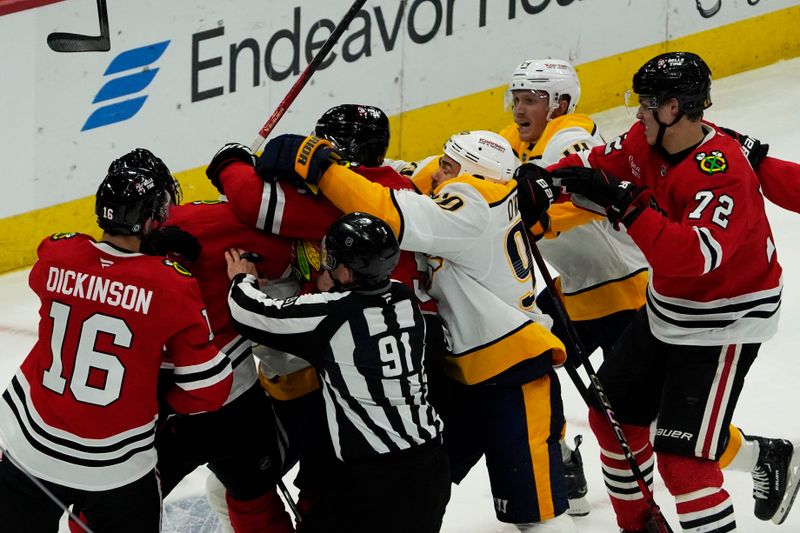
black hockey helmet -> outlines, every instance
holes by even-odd
[[[162,160],[147,149],[141,148],[136,148],[112,162],[109,167],[109,172],[119,168],[140,168],[149,170],[164,182],[170,196],[172,203],[176,205],[180,204],[182,193],[179,183],[172,175],[170,170]]]
[[[315,135],[331,141],[345,160],[351,163],[372,167],[380,166],[383,162],[389,144],[390,132],[388,117],[382,110],[375,106],[352,104],[342,104],[334,107],[326,111],[319,119],[315,128]]]
[[[331,271],[341,264],[348,266],[353,272],[355,285],[375,285],[387,279],[398,263],[400,255],[399,244],[390,226],[379,218],[362,212],[354,212],[343,216],[328,228],[323,243],[323,257],[322,264],[324,269]]]
[[[142,234],[146,221],[152,219],[160,223],[164,222],[168,216],[171,193],[165,182],[149,169],[139,168],[118,167],[110,171],[99,186],[96,196],[95,210],[99,227],[113,235],[138,235]]]
[[[633,76],[633,91],[640,96],[654,97],[656,106],[660,105],[670,98],[676,98],[679,103],[679,110],[685,114],[695,114],[701,112],[711,106],[710,92],[711,84],[711,73],[709,67],[698,55],[688,52],[668,52],[657,56],[645,63]]]

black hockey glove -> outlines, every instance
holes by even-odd
[[[286,134],[274,138],[269,141],[256,166],[256,171],[264,181],[271,182],[276,180],[295,177],[301,179],[315,194],[319,191],[316,186],[332,163],[342,160],[329,141],[315,136],[305,136]]]
[[[627,181],[622,181],[617,184],[616,188],[613,192],[613,197],[606,209],[606,213],[609,220],[615,229],[619,230],[620,222],[629,228],[646,207],[655,207],[655,203],[649,188],[636,186],[632,183]]]
[[[197,260],[202,250],[202,246],[194,236],[176,226],[163,226],[143,236],[140,248],[141,252],[148,255],[159,256],[165,256],[168,254],[178,254],[184,258],[189,262],[193,262]]]
[[[552,172],[552,177],[560,182],[567,192],[578,194],[603,207],[607,207],[612,201],[617,185],[620,181],[618,178],[599,169],[583,167],[566,167],[557,169]]]
[[[518,203],[521,217],[526,227],[531,228],[538,223],[544,227],[543,220],[546,216],[547,211],[555,198],[551,173],[547,170],[532,163],[526,163],[519,166],[515,171],[513,177],[517,181]],[[549,218],[546,225],[549,226]]]
[[[760,164],[767,155],[769,148],[769,144],[762,144],[759,140],[752,137],[724,127],[719,127],[723,132],[739,142],[745,154],[754,170],[757,171]]]
[[[206,174],[216,189],[222,194],[225,194],[220,179],[220,173],[230,164],[237,161],[243,162],[255,167],[257,160],[256,156],[252,152],[250,148],[240,143],[227,143],[213,157],[206,170]]]
[[[568,192],[581,195],[604,208],[608,218],[615,228],[619,229],[620,221],[628,227],[639,216],[644,208],[651,205],[652,195],[648,188],[635,186],[632,182],[618,180],[616,176],[599,169],[583,167],[566,167],[555,170],[552,174]]]

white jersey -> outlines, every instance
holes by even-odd
[[[574,320],[590,320],[628,309],[635,309],[644,305],[648,265],[642,253],[623,228],[615,230],[605,216],[599,216],[577,208],[570,202],[553,205],[548,212],[551,220],[551,230],[537,244],[547,262],[559,272],[558,287],[564,297],[569,315]],[[500,133],[511,143],[521,160],[547,167],[569,154],[605,144],[593,121],[585,115],[571,114],[562,116],[550,121],[537,142],[525,143],[520,140],[515,124],[508,127]]]
[[[389,190],[355,178],[349,170],[337,167],[329,170],[321,185],[326,196],[340,209],[365,211],[385,219],[398,232],[401,248],[428,254],[429,292],[437,301],[440,314],[448,330],[452,347],[452,356],[448,357],[447,371],[452,377],[468,384],[478,383],[494,376],[524,360],[534,358],[552,349],[554,363],[561,364],[565,357],[563,344],[549,332],[551,320],[536,308],[532,272],[533,264],[525,236],[526,229],[518,213],[516,184],[513,180],[504,184],[490,182],[466,175],[447,181],[431,197],[404,190]]]

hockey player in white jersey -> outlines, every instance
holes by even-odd
[[[451,338],[452,354],[446,361],[448,375],[453,378],[453,397],[458,409],[445,423],[454,481],[458,482],[485,453],[498,520],[516,525],[522,531],[575,532],[574,524],[566,512],[568,506],[558,439],[564,421],[558,380],[552,366],[564,363],[564,345],[549,332],[550,319],[536,310],[531,257],[517,202],[517,182],[511,178],[518,162],[506,140],[493,132],[465,132],[449,138],[435,179],[434,197],[403,190],[391,190],[367,181],[343,166],[330,164],[331,146],[319,138],[288,135],[275,138],[267,146],[260,165],[269,174],[261,177],[297,175],[319,189],[343,212],[363,210],[386,220],[399,237],[401,248],[428,253],[430,294],[435,297]]]
[[[525,220],[526,224],[543,237],[537,244],[543,256],[559,273],[555,284],[588,355],[599,348],[606,353],[645,301],[648,265],[642,253],[625,231],[615,231],[606,218],[576,207],[570,201],[552,205],[542,220]],[[514,121],[499,133],[510,142],[521,162],[530,162],[543,167],[552,164],[565,155],[605,143],[595,122],[588,116],[574,112],[581,96],[580,82],[573,66],[567,61],[555,59],[535,59],[522,62],[513,72],[505,96],[505,108],[512,112]],[[561,445],[570,502],[570,515],[579,516],[587,514],[590,509],[585,498],[587,487],[578,446],[580,437],[576,437],[576,449],[571,451],[563,439]],[[559,320],[549,292],[546,287],[537,298],[537,305],[555,319],[552,332],[565,342],[569,336]],[[580,364],[577,354],[570,352],[567,364]]]
[[[644,292],[647,282],[647,263],[640,251],[624,231],[615,231],[605,217],[576,207],[570,201],[551,205],[542,220],[528,219],[523,211],[523,221],[540,240],[537,245],[546,259],[559,273],[556,284],[588,354],[599,348],[606,352],[645,301]],[[522,62],[513,72],[505,96],[505,105],[515,120],[501,131],[500,135],[508,141],[520,161],[546,166],[559,160],[564,155],[605,143],[591,117],[574,112],[581,94],[580,83],[574,68],[569,62],[555,59],[535,59]],[[579,450],[580,436],[576,436],[576,450],[571,450],[562,437],[560,441],[566,476],[571,516],[588,515],[587,488]],[[431,157],[419,163],[413,175],[415,186],[423,192],[430,192],[432,175],[438,170],[438,157]],[[553,318],[557,315],[546,287],[537,298],[538,307]],[[569,338],[560,322],[555,319],[552,332],[562,340]],[[577,354],[570,353],[567,364],[579,364]]]

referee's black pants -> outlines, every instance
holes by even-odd
[[[440,530],[445,509],[450,497],[449,461],[439,442],[431,442],[412,449],[363,460],[344,463],[339,460],[319,502],[311,508],[298,529],[298,533],[335,532],[363,533],[379,531],[383,533],[435,533]]]

